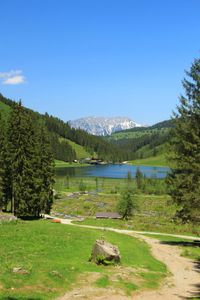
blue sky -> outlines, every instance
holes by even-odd
[[[184,70],[189,68],[194,59],[200,56],[200,0],[66,0],[11,0],[0,2],[1,17],[0,36],[0,92],[7,97],[17,100],[22,99],[24,105],[42,113],[47,112],[56,116],[66,121],[70,119],[93,115],[102,116],[129,116],[139,123],[152,124],[169,118],[178,103],[178,98],[182,90],[181,81],[184,76]]]

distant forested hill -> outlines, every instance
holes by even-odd
[[[84,131],[83,130],[71,128],[69,124],[63,121],[58,118],[51,116],[47,114],[42,115],[29,109],[27,109],[30,113],[34,115],[38,122],[44,122],[49,132],[50,136],[53,154],[55,159],[66,161],[72,161],[75,159],[86,158],[79,155],[84,155],[88,154],[91,158],[94,155],[100,159],[111,161],[121,161],[128,158],[126,151],[120,150],[118,146],[108,142],[101,138],[96,136],[91,135]],[[13,100],[6,98],[0,94],[0,110],[3,111],[3,115],[7,117],[14,104]],[[79,145],[79,147],[74,147],[75,144]],[[80,151],[80,147],[82,147],[82,151]]]
[[[161,122],[149,127],[134,128],[115,133],[105,139],[110,142],[114,145],[123,148],[127,149],[129,152],[129,156],[133,159],[144,158],[151,157],[163,154],[166,152],[166,144],[169,138],[170,130],[173,126],[173,120],[167,120],[162,122]]]
[[[80,160],[89,157],[95,157],[103,160],[115,162],[119,161],[139,159],[142,158],[153,157],[164,154],[166,151],[166,143],[169,138],[170,130],[173,126],[173,122],[169,120],[161,122],[149,127],[139,127],[121,131],[113,134],[107,137],[101,137],[92,135],[83,130],[71,128],[69,124],[56,117],[47,114],[42,115],[29,109],[27,109],[30,113],[34,115],[38,122],[44,122],[49,132],[50,136],[52,149],[55,159],[71,162],[76,159]],[[0,109],[5,117],[7,117],[14,103],[12,100],[6,98],[0,94]]]

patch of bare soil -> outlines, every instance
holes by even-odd
[[[160,243],[158,240],[143,236],[142,235],[142,239],[146,241],[151,247],[153,256],[164,263],[165,263],[172,275],[166,280],[161,288],[155,291],[146,291],[132,298],[138,300],[170,300],[191,299],[194,297],[200,297],[199,282],[200,284],[200,274],[198,269],[197,271],[195,262],[191,260],[181,256],[181,251],[178,247],[166,244]]]
[[[103,275],[100,273],[83,273],[79,278],[76,283],[72,286],[72,290],[67,293],[63,296],[57,299],[58,300],[80,300],[84,299],[89,300],[95,299],[99,300],[108,299],[112,299],[111,297],[116,296],[113,299],[119,300],[126,300],[127,298],[120,289],[116,289],[108,287],[109,288],[103,288],[95,287],[95,282]],[[119,276],[120,272],[116,272],[116,276],[118,274]]]

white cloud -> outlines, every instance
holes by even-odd
[[[8,85],[14,85],[21,84],[25,82],[25,77],[21,75],[16,75],[18,76],[14,76],[10,78],[6,79],[3,80],[3,84]]]
[[[7,85],[14,85],[21,84],[25,82],[25,78],[23,74],[22,75],[22,70],[12,70],[8,72],[0,72],[0,77],[2,84]]]

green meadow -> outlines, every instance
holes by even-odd
[[[2,111],[4,113],[9,113],[9,112],[11,109],[9,106],[0,101],[0,111]]]
[[[131,164],[134,165],[139,165],[150,166],[154,166],[165,167],[169,165],[169,163],[166,158],[166,155],[164,154],[161,154],[154,156],[141,159],[138,159],[130,161]]]
[[[81,286],[80,279],[83,285],[83,278],[94,278],[91,281],[91,286],[106,287],[113,287],[117,290],[123,290],[125,294],[131,295],[136,290],[158,287],[162,279],[166,276],[167,272],[166,268],[163,263],[158,261],[152,257],[148,246],[144,243],[132,237],[112,232],[81,228],[77,228],[72,226],[53,223],[50,221],[40,220],[38,221],[20,221],[12,223],[5,223],[0,226],[1,245],[0,252],[0,299],[13,299],[18,300],[33,299],[37,300],[50,299],[54,299],[72,289],[78,284]],[[122,257],[121,262],[118,266],[103,266],[88,262],[94,242],[98,238],[102,238],[118,246]],[[21,268],[27,272],[24,274],[14,273],[12,268]]]
[[[80,163],[70,162],[72,163],[68,162],[67,162],[59,160],[55,160],[54,162],[55,164],[55,168],[59,168],[70,167],[79,167],[88,166],[88,164]]]
[[[57,193],[52,210],[53,214],[61,217],[65,215],[82,216],[84,219],[83,224],[88,225],[101,226],[146,231],[152,231],[168,233],[193,234],[197,235],[200,234],[200,226],[196,226],[189,223],[182,224],[175,216],[178,207],[172,201],[167,192],[165,180],[159,179],[154,179],[146,182],[142,191],[137,188],[135,179],[131,179],[129,183],[127,179],[94,178],[90,177],[80,178],[76,178],[58,177],[55,186]],[[97,212],[111,212],[116,211],[118,202],[120,198],[126,190],[128,186],[133,190],[133,199],[135,206],[132,217],[128,221],[122,220],[113,220],[105,219],[97,220],[95,216]],[[85,189],[81,190],[82,186]]]
[[[78,160],[81,159],[89,157],[91,157],[91,153],[90,153],[87,151],[86,150],[83,146],[79,145],[76,143],[68,139],[67,138],[67,142],[71,145],[69,146],[73,147],[71,148],[75,150],[76,154]]]

